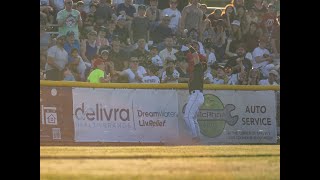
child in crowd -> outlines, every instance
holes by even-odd
[[[166,61],[166,65],[165,70],[162,74],[161,82],[164,83],[178,83],[178,80],[180,76],[179,72],[175,69],[175,66],[176,62],[172,59],[169,57],[167,57],[165,61]]]
[[[260,80],[260,76],[261,72],[258,70],[260,69],[254,68],[249,71],[248,80],[248,85],[258,85]]]
[[[96,58],[93,63],[93,67],[95,68],[89,75],[87,79],[88,82],[93,83],[105,83],[110,82],[110,76],[105,76],[105,64],[101,58]]]
[[[153,64],[154,65],[159,68],[162,68],[163,66],[163,62],[159,55],[158,56],[158,51],[157,46],[152,46],[150,49],[150,53],[152,58],[151,59],[151,60]]]
[[[67,67],[66,66],[63,70],[63,73],[64,77],[63,81],[76,81],[74,75],[73,75],[71,70]]]
[[[70,70],[72,71],[75,76],[76,80],[85,81],[85,76],[86,66],[83,60],[79,54],[78,50],[77,48],[73,48],[71,51],[71,55],[68,63],[69,63]]]
[[[227,84],[228,79],[226,75],[223,67],[221,66],[217,66],[216,69],[217,73],[216,71],[216,76],[211,83],[214,84]]]
[[[145,68],[147,73],[146,76],[145,75],[142,79],[142,83],[148,83],[159,84],[160,82],[159,76],[158,78],[157,76],[158,68],[156,66],[152,65],[149,66]]]

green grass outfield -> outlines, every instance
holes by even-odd
[[[280,179],[280,145],[214,145],[210,146],[105,146],[99,147],[95,146],[91,147],[87,146],[40,146],[40,174],[41,180],[51,179],[54,180],[62,179],[71,180],[100,180],[121,179],[125,180],[130,179],[142,179],[146,180],[159,179],[174,179],[178,180],[187,179],[209,180],[213,179],[217,180],[224,179],[241,179],[245,180],[252,179]]]

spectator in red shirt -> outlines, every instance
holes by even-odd
[[[269,4],[268,7],[268,13],[266,13],[262,16],[261,27],[262,27],[264,32],[267,33],[268,33],[269,37],[271,35],[273,30],[274,30],[274,27],[278,25],[277,20],[277,16],[274,5],[273,4]]]

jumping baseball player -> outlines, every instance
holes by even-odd
[[[200,130],[199,125],[197,119],[197,114],[201,105],[204,103],[203,89],[204,77],[204,72],[207,68],[207,64],[205,59],[200,61],[198,53],[192,48],[194,47],[190,47],[190,50],[192,54],[194,63],[194,67],[192,72],[191,72],[189,81],[188,86],[190,95],[185,110],[184,119],[188,128],[192,135],[192,139],[193,143],[198,143],[200,140]]]

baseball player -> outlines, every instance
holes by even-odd
[[[194,67],[192,72],[191,72],[189,81],[188,86],[190,95],[185,110],[184,119],[188,128],[192,135],[192,142],[197,144],[200,140],[200,130],[199,125],[197,119],[197,114],[201,105],[204,103],[203,89],[204,77],[204,70],[205,72],[207,68],[207,64],[205,59],[200,61],[198,53],[195,51],[193,47],[189,47],[192,54],[194,63]]]

